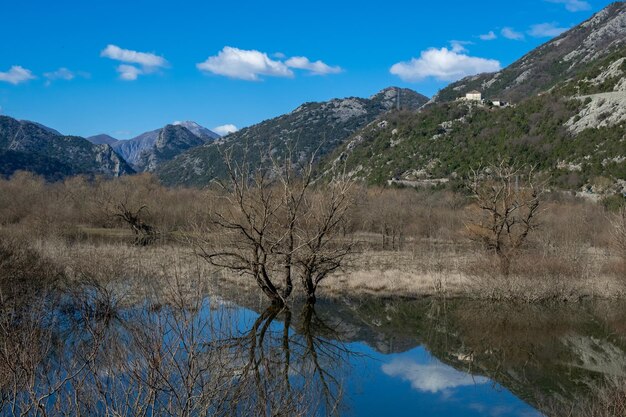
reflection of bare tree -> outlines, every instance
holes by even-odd
[[[52,298],[48,295],[22,312],[5,305],[0,310],[0,415],[34,415],[177,416],[302,415],[337,414],[341,390],[340,365],[347,353],[341,346],[327,341],[316,333],[322,326],[311,305],[302,310],[294,327],[291,312],[285,307],[274,306],[261,313],[250,326],[242,330],[246,319],[239,310],[219,307],[198,294],[176,293],[168,299],[131,308],[122,307],[115,294],[95,285],[87,285]]]
[[[256,320],[249,331],[233,339],[220,341],[230,349],[233,358],[240,358],[241,362],[234,372],[237,376],[237,383],[232,385],[228,397],[231,408],[228,415],[288,415],[293,416],[316,415],[337,415],[341,399],[342,385],[338,373],[345,362],[348,352],[342,345],[319,336],[323,324],[316,316],[313,305],[307,303],[302,309],[295,324],[295,330],[291,329],[292,319],[292,312],[285,307],[273,306],[264,311]],[[275,321],[282,316],[282,325]]]

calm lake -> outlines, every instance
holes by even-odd
[[[132,302],[117,300],[105,291],[93,290],[77,298],[63,295],[38,309],[28,308],[10,320],[3,318],[4,340],[13,346],[16,366],[31,364],[30,378],[19,384],[6,383],[20,379],[9,370],[0,370],[3,379],[1,414],[54,415],[225,415],[460,416],[532,416],[564,410],[593,399],[597,388],[626,376],[626,310],[623,304],[611,302],[589,302],[572,305],[542,306],[441,299],[403,300],[359,299],[321,300],[314,306],[295,303],[288,308],[269,308],[265,299],[232,291],[216,296],[185,298],[168,304],[139,299]],[[12,351],[5,345],[3,355]]]

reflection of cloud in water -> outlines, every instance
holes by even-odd
[[[412,388],[424,392],[437,393],[448,389],[465,386],[488,383],[490,379],[483,377],[475,377],[470,374],[458,371],[453,368],[438,362],[430,364],[421,364],[417,363],[413,360],[404,358],[396,358],[389,363],[383,365],[382,370],[386,375],[394,377],[399,377],[411,383]]]

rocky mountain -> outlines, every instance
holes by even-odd
[[[573,190],[593,196],[626,193],[626,43],[626,7],[624,3],[614,3],[577,27],[531,52],[519,61],[497,74],[481,75],[463,80],[445,89],[418,113],[404,112],[390,113],[357,132],[324,161],[320,169],[323,173],[344,160],[351,175],[372,184],[390,184],[419,187],[456,183],[467,174],[470,168],[502,158],[536,165],[550,177],[553,186]],[[488,100],[474,101],[457,99],[465,90],[477,88]],[[494,106],[491,100],[495,96],[513,99],[513,106]],[[557,71],[549,64],[560,63]],[[519,77],[526,70],[530,76]]]
[[[185,122],[176,122],[159,129],[147,132],[129,140],[119,140],[112,145],[116,152],[138,171],[153,171],[161,163],[174,157],[190,148],[209,143],[221,136],[191,121]]]
[[[96,145],[83,138],[74,136],[64,136],[54,130],[33,122],[21,121],[5,116],[0,116],[0,175],[9,176],[18,170],[31,171],[53,181],[67,176],[83,174],[92,175],[118,176],[133,173],[133,169],[107,144]]]
[[[175,121],[172,125],[185,127],[187,129],[195,135],[208,141],[213,140],[220,138],[220,135],[192,121]]]
[[[480,90],[485,97],[516,102],[547,90],[558,84],[587,71],[591,64],[623,49],[626,45],[626,2],[620,1],[611,4],[588,20],[564,33],[527,54],[511,65],[499,72],[468,77],[452,84],[440,92],[434,100],[440,102],[453,100],[472,90]]]
[[[170,160],[187,150],[204,144],[214,139],[204,135],[200,136],[194,133],[182,125],[168,125],[158,131],[156,138],[152,147],[143,150],[140,154],[134,165],[138,171],[143,171],[152,172],[162,163]]]
[[[112,146],[119,141],[119,140],[108,135],[104,134],[103,134],[93,136],[85,138],[89,141],[94,144],[100,145],[103,144],[111,145]]]
[[[353,97],[342,99],[335,99],[325,102],[315,102],[305,103],[289,113],[257,124],[229,135],[222,140],[192,149],[161,165],[157,170],[159,176],[166,184],[205,185],[212,179],[224,175],[225,171],[220,150],[234,145],[236,152],[241,153],[246,149],[249,161],[253,164],[259,161],[262,152],[282,153],[290,146],[296,158],[305,159],[315,152],[320,157],[332,151],[353,133],[367,125],[389,111],[398,107],[407,111],[417,110],[427,102],[428,98],[411,90],[390,87],[368,98]]]

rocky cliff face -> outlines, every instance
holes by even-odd
[[[135,166],[137,170],[142,171],[151,172],[156,170],[158,165],[173,158],[186,150],[205,144],[212,139],[205,136],[198,136],[182,125],[168,125],[159,130],[156,139],[151,147],[145,149],[140,153]]]

